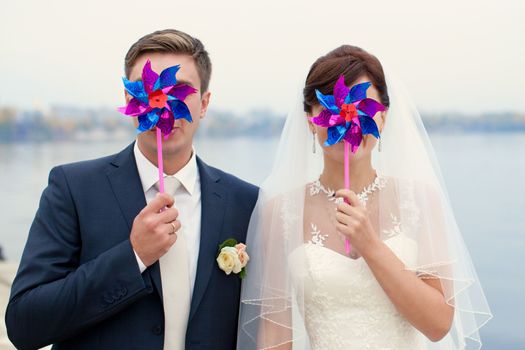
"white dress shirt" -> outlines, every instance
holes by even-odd
[[[177,234],[184,236],[187,247],[188,264],[190,277],[191,296],[193,292],[195,281],[200,244],[201,212],[201,192],[199,172],[196,160],[196,153],[194,148],[191,158],[187,164],[174,175],[168,175],[164,174],[165,177],[171,176],[176,178],[181,184],[176,191],[174,197],[175,202],[174,207],[178,209],[179,213],[178,219],[181,223],[181,228]],[[151,201],[158,192],[154,186],[158,180],[158,168],[147,159],[142,153],[135,142],[134,149],[134,154],[136,161],[138,171],[147,203]],[[135,252],[141,273],[146,269],[146,267]]]

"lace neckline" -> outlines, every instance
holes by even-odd
[[[387,179],[381,176],[376,176],[373,181],[360,192],[357,196],[361,202],[365,205],[368,200],[370,195],[377,191],[386,187]],[[342,198],[335,198],[335,191],[329,188],[324,188],[319,179],[310,184],[310,196],[318,195],[320,193],[324,193],[327,197],[329,201],[334,201],[337,203]]]

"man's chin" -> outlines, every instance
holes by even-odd
[[[170,142],[168,143],[163,143],[163,153],[165,156],[172,155],[176,155],[182,152],[187,148],[185,144],[183,144],[180,142]]]
[[[187,142],[182,139],[182,135],[179,130],[174,129],[170,135],[166,139],[163,135],[162,140],[162,144],[163,154],[168,155],[173,155],[179,153],[185,149],[186,149]],[[143,148],[147,148],[149,152],[157,153],[157,147],[156,130],[150,130],[138,136],[137,139],[139,146],[146,146]]]

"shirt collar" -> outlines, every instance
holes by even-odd
[[[136,161],[138,171],[141,181],[144,193],[146,193],[158,180],[158,168],[147,159],[139,149],[137,142],[135,142],[134,149],[134,154]],[[193,195],[198,176],[198,169],[196,159],[196,153],[193,147],[191,157],[187,164],[174,175],[166,175],[165,173],[163,177],[172,176],[179,180],[182,185],[189,194]]]

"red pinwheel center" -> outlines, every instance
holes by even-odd
[[[357,109],[354,104],[343,104],[341,107],[340,116],[344,118],[347,122],[349,122],[354,118],[358,116],[358,112]]]
[[[166,94],[164,94],[162,90],[158,90],[151,92],[148,97],[149,99],[149,105],[154,108],[161,108],[165,107],[168,98]]]

